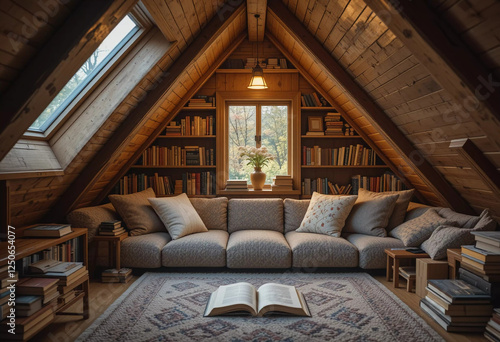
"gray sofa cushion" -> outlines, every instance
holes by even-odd
[[[217,198],[189,198],[193,206],[198,213],[205,225],[209,229],[216,229],[223,230],[227,231],[227,215],[228,199],[225,197],[221,197]]]
[[[292,261],[293,267],[311,268],[322,267],[356,267],[358,264],[358,253],[357,248],[343,238],[334,237],[322,234],[296,232],[292,231],[285,235],[287,241],[292,251]]]
[[[279,232],[267,230],[242,230],[231,234],[227,246],[227,268],[287,268],[291,267],[291,250],[283,234]]]
[[[218,230],[210,230],[207,232],[197,233],[185,236],[169,243],[162,248],[162,265],[168,267],[222,267],[226,266],[226,248],[229,236],[226,231]]]
[[[350,234],[346,235],[346,239],[358,249],[359,255],[359,267],[365,269],[381,269],[386,267],[386,255],[384,250],[388,248],[403,248],[404,246],[403,242],[399,239],[388,237],[379,237],[360,234]]]
[[[467,228],[473,228],[479,221],[483,215],[485,211],[479,216],[474,216],[463,214],[456,212],[449,208],[442,208],[437,212],[440,216],[455,222],[459,225],[456,227]]]
[[[414,202],[410,202],[405,216],[404,222],[411,220],[420,216],[430,209],[434,208],[435,209],[442,209],[437,207],[432,207],[418,203]]]
[[[233,199],[229,200],[228,209],[228,229],[229,233],[244,230],[269,230],[283,233],[283,200],[278,198],[276,199]]]
[[[77,209],[71,212],[67,215],[67,219],[70,224],[75,228],[88,228],[88,238],[90,243],[98,231],[99,225],[104,221],[120,220],[120,217],[111,203],[102,205]]]
[[[169,234],[165,232],[158,232],[147,234],[128,237],[121,242],[121,262],[123,267],[142,268],[154,268],[161,267],[161,253],[163,248],[171,239]]]
[[[309,206],[310,200],[302,200],[288,199],[288,198],[284,200],[284,218],[285,230],[284,228],[285,233],[292,231],[294,231],[299,228],[306,213]]]

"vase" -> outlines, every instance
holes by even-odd
[[[261,168],[255,167],[253,172],[250,175],[250,179],[254,190],[262,190],[264,186],[266,179],[266,173],[262,172]]]

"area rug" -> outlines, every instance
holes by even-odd
[[[266,274],[231,273],[196,274],[188,273],[145,273],[100,317],[79,337],[78,341],[229,341],[366,341],[444,341],[431,327],[387,289],[368,274],[358,273],[306,274],[302,273]],[[293,285],[304,294],[313,317],[272,316],[266,317],[235,316],[202,317],[209,295],[220,286],[245,281],[257,286],[270,282]]]

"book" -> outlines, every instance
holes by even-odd
[[[463,264],[467,264],[480,270],[485,272],[487,274],[500,274],[500,263],[490,263],[492,262],[486,263],[479,260],[464,254],[463,253],[461,263]]]
[[[476,247],[472,245],[463,245],[465,246],[461,246],[461,253],[478,260],[484,262],[500,262],[500,253],[493,253]]]
[[[484,332],[485,323],[455,323],[453,324],[449,321],[441,314],[423,300],[421,300],[420,305],[421,309],[425,312],[438,324],[446,331],[451,332]]]
[[[492,296],[498,296],[500,293],[500,286],[492,286],[493,284],[487,281],[480,276],[462,267],[458,269],[459,275],[459,279],[463,280],[472,285],[480,289],[486,293]]]
[[[43,296],[52,289],[56,289],[58,281],[57,279],[45,278],[24,278],[17,282],[16,287],[16,294],[23,295],[38,295]]]
[[[486,304],[490,303],[491,297],[483,291],[474,286],[473,286],[462,280],[442,279],[432,279],[428,281],[428,289],[443,298],[450,303],[455,304],[465,304],[469,303]]]
[[[38,225],[24,230],[24,237],[61,237],[68,234],[72,232],[71,225],[67,224],[51,224],[49,225]]]
[[[242,282],[229,285],[220,286],[217,290],[212,293],[207,304],[204,316],[214,316],[228,314],[249,314],[260,317],[266,314],[276,313],[310,317],[311,315],[304,297],[294,286],[283,285],[274,283],[268,283],[261,286],[257,289],[250,283]]]
[[[31,296],[16,296],[15,302],[16,304],[16,315],[25,317],[31,315],[42,308],[42,296],[35,296],[29,295]]]
[[[500,247],[497,247],[485,242],[477,240],[476,243],[476,248],[478,248],[489,252],[494,253],[500,254]]]
[[[66,272],[79,265],[78,263],[66,262],[50,259],[46,259],[39,261],[28,266],[29,272],[35,274],[43,274],[49,272]]]
[[[500,231],[471,231],[471,234],[475,235],[475,240],[477,241],[481,241],[491,245],[495,247],[499,247],[500,249]]]
[[[428,290],[426,296],[426,300],[434,305],[442,314],[452,316],[481,316],[492,312],[493,308],[492,304],[452,304],[448,302],[442,298]]]
[[[480,314],[468,315],[460,315],[456,314],[452,315],[446,314],[439,305],[425,297],[421,300],[425,302],[425,304],[441,314],[440,316],[451,323],[482,323],[486,324],[490,319],[492,313],[492,309],[488,310],[489,311],[484,311]]]

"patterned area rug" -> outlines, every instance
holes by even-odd
[[[299,274],[295,273],[273,274],[216,273],[212,274],[146,273],[140,278],[100,317],[79,337],[78,341],[252,341],[426,341],[444,341],[431,327],[387,289],[370,276],[362,273],[322,274]],[[220,286],[243,281],[251,283],[257,287],[265,283],[273,282],[296,286],[304,295],[313,317],[272,316],[263,318],[229,316],[204,318],[203,314],[209,295]]]

